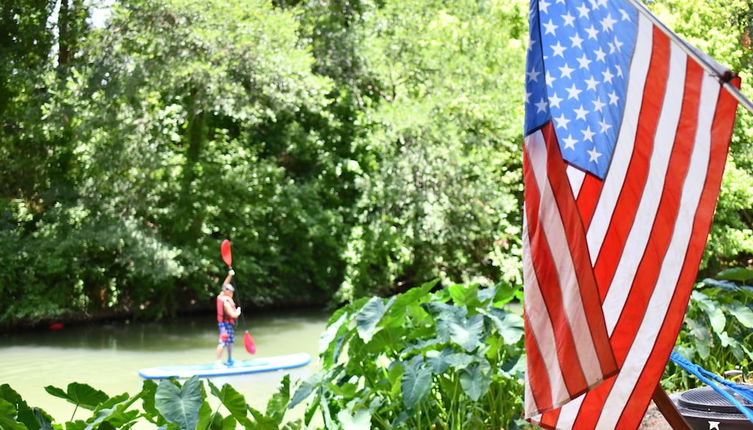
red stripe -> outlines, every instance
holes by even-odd
[[[635,416],[642,417],[649,402],[647,392],[651,393],[663,374],[664,366],[649,365],[653,363],[666,363],[682,324],[689,299],[711,225],[713,214],[719,191],[733,127],[737,102],[728,92],[721,90],[712,127],[711,142],[711,156],[706,181],[696,214],[691,237],[681,275],[678,281],[678,289],[672,300],[653,350],[647,361],[647,365],[640,377],[624,410],[619,424],[628,427],[636,421]],[[739,79],[735,84],[739,87]]]
[[[601,373],[606,377],[615,373],[618,369],[612,351],[609,340],[602,310],[602,302],[599,298],[585,236],[585,231],[579,217],[578,211],[567,176],[565,163],[562,157],[552,123],[550,122],[541,130],[547,145],[547,174],[560,214],[564,226],[570,253],[574,267],[581,299],[589,327],[589,331],[599,360]]]
[[[612,344],[618,360],[622,362],[625,358],[643,321],[647,307],[656,285],[676,225],[684,181],[687,176],[695,139],[700,99],[700,87],[704,71],[693,61],[688,61],[682,107],[674,143],[668,166],[661,198],[645,252],[639,265],[621,316],[612,335]],[[662,285],[658,287],[675,289],[677,285]],[[646,315],[647,318],[664,318],[660,315]]]
[[[542,415],[541,421],[538,425],[543,428],[550,429],[555,429],[560,414],[561,408],[548,412]]]
[[[527,356],[527,376],[536,405],[538,410],[548,409],[552,407],[552,400],[550,388],[550,383],[547,371],[536,340],[530,327],[527,315],[524,315],[525,333],[525,345]]]
[[[614,210],[615,215],[611,221],[594,268],[602,300],[604,299],[623,251],[624,246],[635,217],[646,181],[656,130],[665,92],[669,65],[669,56],[670,50],[668,37],[654,26],[652,56],[646,81],[633,154],[620,195]]]
[[[539,191],[530,162],[526,151],[524,151],[524,167],[526,215],[528,223],[531,254],[537,257],[531,259],[545,305],[552,325],[560,368],[570,370],[563,373],[564,382],[569,393],[573,394],[585,390],[587,385],[580,363],[573,359],[578,356],[573,336],[565,310],[559,282],[559,278],[543,227],[539,221],[539,210],[540,198]]]
[[[584,229],[587,231],[590,225],[597,203],[598,203],[602,187],[604,182],[596,176],[586,173],[584,180],[581,186],[577,201],[579,211],[583,221]]]

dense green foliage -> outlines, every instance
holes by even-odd
[[[728,371],[737,370],[742,372],[741,377],[746,381],[750,381],[750,373],[753,369],[753,350],[750,346],[753,326],[753,288],[749,285],[753,278],[753,271],[741,268],[733,268],[721,272],[714,279],[709,278],[698,284],[691,296],[683,327],[677,340],[676,351],[685,358],[722,377]],[[670,361],[663,382],[669,390],[687,389],[696,386],[701,383]]]
[[[190,308],[207,308],[224,273],[217,248],[222,239],[232,239],[243,304],[340,303],[371,295],[389,296],[434,278],[445,284],[473,281],[482,285],[520,281],[521,190],[520,153],[527,3],[523,0],[401,1],[346,0],[274,1],[129,0],[97,3],[80,0],[21,0],[3,3],[0,27],[0,326],[35,323],[49,318],[125,314],[155,318]],[[740,116],[702,275],[745,264],[753,252],[753,167],[751,115]],[[751,77],[750,10],[744,0],[729,2],[658,0],[649,5],[682,34],[741,73],[746,86]]]
[[[515,298],[520,298],[520,290],[500,285],[495,288],[480,288],[476,285],[454,285],[429,293],[435,283],[429,283],[388,299],[375,297],[360,299],[334,313],[320,341],[320,359],[324,369],[302,384],[291,400],[291,407],[308,398],[306,425],[319,412],[327,429],[352,428],[349,423],[365,423],[361,428],[391,429],[396,428],[414,429],[423,428],[464,429],[509,428],[519,420],[522,412],[524,358],[523,351],[523,322],[519,311],[508,311],[503,307]]]
[[[219,388],[210,381],[206,381],[206,385],[196,377],[187,380],[182,384],[174,380],[162,380],[158,384],[150,380],[144,381],[142,390],[134,395],[125,393],[111,397],[105,393],[88,385],[74,382],[68,385],[66,390],[52,386],[45,387],[48,393],[75,405],[70,420],[64,421],[53,418],[41,408],[30,405],[7,384],[0,385],[0,428],[14,430],[64,429],[71,430],[96,429],[100,430],[128,429],[138,425],[164,429],[186,429],[216,430],[240,428],[266,430],[292,430],[302,428],[300,419],[290,422],[284,422],[291,394],[290,377],[285,375],[277,391],[268,402],[266,412],[261,412],[247,405],[245,398],[230,385],[226,384]],[[90,417],[83,419],[75,419],[79,409],[90,411]],[[210,390],[217,406],[214,410],[209,402],[206,387]]]

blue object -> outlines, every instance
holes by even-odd
[[[713,381],[718,382],[723,385],[749,402],[753,404],[753,391],[749,388],[726,380],[685,359],[672,350],[670,357],[671,360],[709,386],[722,396],[744,414],[749,421],[753,422],[753,411],[741,403],[731,394],[726,390],[716,385]]]
[[[311,355],[304,353],[293,354],[267,357],[250,360],[234,361],[231,365],[223,364],[213,364],[183,365],[163,366],[140,369],[139,376],[145,379],[164,379],[172,377],[179,378],[189,378],[193,376],[204,377],[226,376],[264,372],[303,367],[311,362]]]

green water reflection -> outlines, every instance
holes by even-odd
[[[58,331],[22,331],[0,335],[0,383],[8,383],[32,405],[41,407],[58,419],[69,419],[73,407],[47,394],[43,386],[52,385],[64,388],[72,381],[87,383],[113,396],[124,392],[134,393],[140,390],[142,381],[138,376],[138,369],[163,365],[208,363],[214,360],[217,331],[213,314],[178,319],[157,323],[111,323],[68,327]],[[329,314],[319,311],[286,311],[253,315],[245,317],[246,327],[237,327],[238,335],[245,328],[249,328],[257,346],[257,357],[306,352],[314,356],[314,363],[306,367],[290,372],[294,379],[306,378],[315,369],[319,337],[325,326]],[[212,381],[219,384],[230,383],[241,392],[252,406],[263,409],[267,400],[274,392],[284,372],[273,372],[265,374],[216,378]],[[235,359],[247,359],[252,357],[243,349],[241,336],[236,335]]]

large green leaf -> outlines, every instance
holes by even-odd
[[[231,384],[224,384],[220,390],[209,379],[208,382],[210,390],[214,396],[218,398],[221,402],[238,422],[245,426],[250,426],[251,424],[247,416],[247,403],[243,395],[241,395]]]
[[[728,309],[731,314],[744,326],[748,328],[753,328],[753,312],[749,307],[742,305],[731,305]]]
[[[290,401],[290,374],[285,374],[285,375],[279,385],[277,392],[274,393],[267,404],[266,414],[274,419],[278,424],[282,424],[283,419]]]
[[[171,380],[162,380],[159,384],[155,396],[155,405],[157,409],[167,421],[178,425],[180,429],[193,430],[197,425],[199,411],[203,400],[200,380],[195,376],[187,380],[182,387]]]
[[[470,365],[460,371],[460,382],[464,391],[472,400],[476,401],[484,395],[488,390],[491,383],[490,367],[487,361],[483,359],[483,361],[470,364]]]
[[[430,391],[432,382],[432,375],[431,371],[424,363],[419,360],[414,360],[408,363],[404,363],[405,370],[401,379],[401,389],[403,397],[403,402],[407,409],[412,410],[421,402],[424,400]]]
[[[448,321],[448,326],[451,340],[459,345],[468,352],[475,350],[480,344],[484,326],[484,319],[482,315],[477,314],[467,318],[459,318],[455,317]]]
[[[717,279],[737,281],[742,282],[746,282],[753,279],[753,270],[745,268],[739,267],[727,269],[717,274],[716,277]]]
[[[94,409],[101,403],[109,399],[109,396],[103,392],[95,389],[89,385],[76,382],[72,382],[67,387],[67,391],[63,391],[62,389],[52,386],[46,386],[45,389],[49,394],[63,399],[79,407],[90,410]]]
[[[524,334],[524,323],[522,317],[520,316],[495,307],[490,307],[492,308],[479,310],[480,313],[488,317],[492,322],[506,343],[511,344],[517,343]]]
[[[4,429],[13,430],[27,430],[26,426],[16,421],[15,416],[16,418],[17,411],[12,403],[4,399],[0,398],[0,428]]]
[[[4,384],[0,386],[0,399],[4,399],[14,406],[17,411],[17,421],[24,424],[30,430],[44,429],[43,430],[51,429],[51,424],[52,418],[48,416],[45,412],[38,408],[30,408],[20,395],[7,384]]]
[[[371,429],[371,414],[368,409],[360,409],[353,413],[348,409],[339,412],[337,416],[344,430],[367,430]]]
[[[378,329],[378,325],[385,313],[395,301],[395,297],[392,298],[385,304],[383,299],[378,297],[372,297],[356,315],[356,325],[359,335],[364,342],[368,343],[374,334]]]

